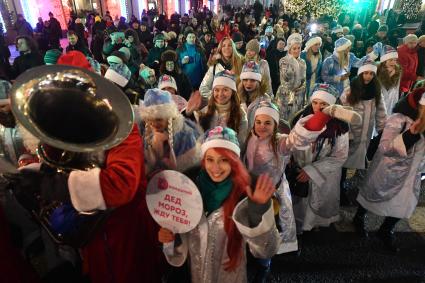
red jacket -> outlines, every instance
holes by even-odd
[[[402,75],[400,86],[400,92],[408,92],[417,78],[416,71],[418,64],[418,59],[416,47],[415,49],[409,49],[406,44],[404,44],[397,48],[398,55],[398,59],[403,70]]]
[[[136,124],[131,133],[123,142],[106,153],[106,163],[103,169],[97,169],[97,175],[93,178],[83,175],[76,174],[75,178],[87,178],[84,183],[92,184],[93,179],[100,183],[101,194],[91,200],[96,204],[103,195],[103,205],[116,208],[112,213],[103,227],[82,251],[84,268],[93,283],[105,283],[160,282],[161,271],[164,261],[157,235],[159,228],[150,215],[147,208],[145,197],[146,181],[144,169],[143,142]],[[79,194],[71,193],[71,199],[74,195],[73,204],[78,202]],[[90,186],[86,185],[86,191]],[[70,187],[70,191],[76,189]]]

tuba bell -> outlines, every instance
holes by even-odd
[[[52,194],[51,198],[42,198],[41,185],[40,176],[48,176],[52,178],[66,175],[74,169],[86,170],[98,164],[90,163],[88,157],[96,152],[106,150],[119,144],[128,136],[132,129],[134,119],[133,110],[127,97],[118,87],[103,77],[84,69],[68,66],[54,65],[34,68],[27,71],[18,77],[10,92],[11,108],[16,119],[22,126],[27,131],[39,140],[37,154],[44,164],[40,168],[40,173],[33,185],[38,188],[34,190],[28,190],[28,194],[23,199],[32,199],[35,204],[27,208],[34,217],[38,221],[55,243],[79,248],[86,245],[106,220],[113,209],[78,212],[69,201],[58,198]]]
[[[87,165],[82,165],[81,156],[87,153],[106,150],[119,144],[128,136],[133,126],[134,116],[130,102],[122,90],[106,79],[90,71],[80,68],[61,65],[52,65],[33,68],[19,76],[12,88],[10,96],[11,100],[11,109],[17,120],[28,132],[40,140],[37,153],[45,163],[60,169],[82,169]]]

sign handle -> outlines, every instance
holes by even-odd
[[[174,241],[168,243],[164,243],[163,246],[163,252],[168,256],[173,256],[174,254]]]

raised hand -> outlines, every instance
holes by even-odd
[[[194,91],[191,96],[186,107],[186,111],[189,113],[191,113],[196,110],[199,110],[200,106],[201,108],[202,99],[199,91],[197,90],[198,91]]]
[[[162,244],[168,243],[174,241],[175,237],[174,233],[169,230],[165,228],[160,228],[159,232],[158,233],[158,238],[159,242],[164,243]]]
[[[246,187],[246,192],[251,201],[258,204],[264,204],[268,202],[272,196],[275,191],[275,187],[274,187],[272,179],[270,178],[268,174],[261,174],[257,180],[255,191],[253,192],[251,187],[249,186]]]

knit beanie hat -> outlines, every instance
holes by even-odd
[[[306,44],[304,50],[305,51],[307,52],[312,46],[318,43],[319,43],[321,47],[322,43],[322,38],[318,36],[316,36],[311,38],[306,42]]]
[[[348,26],[344,26],[343,28],[342,26],[343,33],[349,34],[348,33],[350,32],[350,28]]]
[[[364,62],[359,63],[362,65],[358,68],[358,71],[357,75],[359,75],[364,72],[367,71],[371,71],[375,73],[376,75],[377,71],[377,67],[373,61],[369,59],[366,59],[362,61]],[[367,58],[366,56],[365,58]]]
[[[393,47],[389,45],[385,45],[385,47],[384,45],[381,51],[380,58],[381,63],[382,62],[384,62],[390,59],[397,59],[398,57],[398,52]]]
[[[95,22],[101,22],[101,17],[99,16],[95,16]]]
[[[295,44],[302,44],[302,38],[301,34],[297,33],[294,33],[290,35],[287,40],[287,45],[284,50],[288,51],[289,49],[290,51],[291,47]]]
[[[119,50],[120,53],[121,51],[124,55],[127,62],[129,61],[131,56],[130,49],[126,47],[121,47]]]
[[[171,61],[176,62],[178,58],[177,57],[177,53],[173,50],[166,50],[168,51],[163,52],[161,56],[161,61],[164,62]]]
[[[246,50],[251,50],[255,52],[257,53],[255,54],[259,54],[260,52],[260,44],[257,39],[253,39],[249,41],[246,45]]]
[[[226,70],[221,72],[220,72],[215,75],[212,88],[214,89],[215,86],[225,86],[235,91],[237,91],[236,85],[235,76],[228,71]]]
[[[59,58],[62,54],[62,53],[60,50],[56,49],[51,49],[46,51],[44,58],[44,61],[46,65],[52,65],[57,64],[57,62]]]
[[[126,59],[125,55],[120,51],[113,51],[111,55],[107,57],[107,61],[109,65],[118,64],[125,64],[127,62]]]
[[[162,90],[167,87],[170,87],[176,90],[176,91],[178,90],[177,87],[175,79],[171,76],[167,75],[163,75],[159,78],[158,87],[158,88]]]
[[[156,36],[155,34],[154,41],[154,42],[158,40],[165,40],[165,38],[164,34],[160,33],[159,32]]]
[[[79,67],[92,71],[94,71],[93,70],[85,55],[82,52],[74,50],[67,52],[67,53],[60,56],[57,62],[57,64],[62,65],[68,65],[72,66]]]
[[[378,28],[377,32],[388,32],[388,26],[386,25],[382,25]]]
[[[241,42],[245,41],[243,39],[243,34],[239,32],[234,32],[232,36],[232,38],[233,42],[238,43],[236,42]]]
[[[269,33],[267,32],[272,33],[273,33],[273,27],[271,26],[267,26],[265,30],[265,33]]]
[[[408,35],[403,38],[403,42],[404,44],[412,42],[416,42],[418,41],[418,37],[414,34],[410,34]]]
[[[248,79],[252,79],[261,82],[262,75],[261,74],[259,65],[254,61],[247,61],[243,66],[240,77],[241,80]]]
[[[156,88],[152,89],[148,89],[145,94],[143,102],[139,109],[139,112],[143,120],[154,119],[168,119],[178,117],[179,113],[177,106],[172,98],[171,94],[167,91],[162,90]]]
[[[143,78],[146,81],[149,76],[154,75],[155,75],[155,71],[152,69],[144,65],[142,65],[144,66],[139,69],[139,76]]]
[[[125,87],[129,81],[131,77],[131,72],[129,68],[124,64],[114,64],[110,66],[106,72],[104,77],[115,83],[119,86],[121,87]]]
[[[313,89],[312,94],[310,98],[310,102],[311,102],[315,99],[319,99],[331,105],[335,103],[338,97],[339,97],[338,92],[332,85],[326,84],[315,84],[314,88]]]
[[[335,41],[335,49],[337,52],[345,50],[351,46],[352,44],[350,40],[344,37],[342,37]]]
[[[203,158],[208,149],[213,148],[224,148],[233,151],[240,158],[240,150],[236,132],[233,129],[225,127],[218,126],[209,130],[204,134],[204,138],[201,147],[201,158]]]
[[[263,100],[264,101],[260,101],[258,107],[255,112],[255,116],[262,114],[268,115],[269,116],[273,118],[277,125],[279,125],[279,110],[277,106],[269,101]]]

